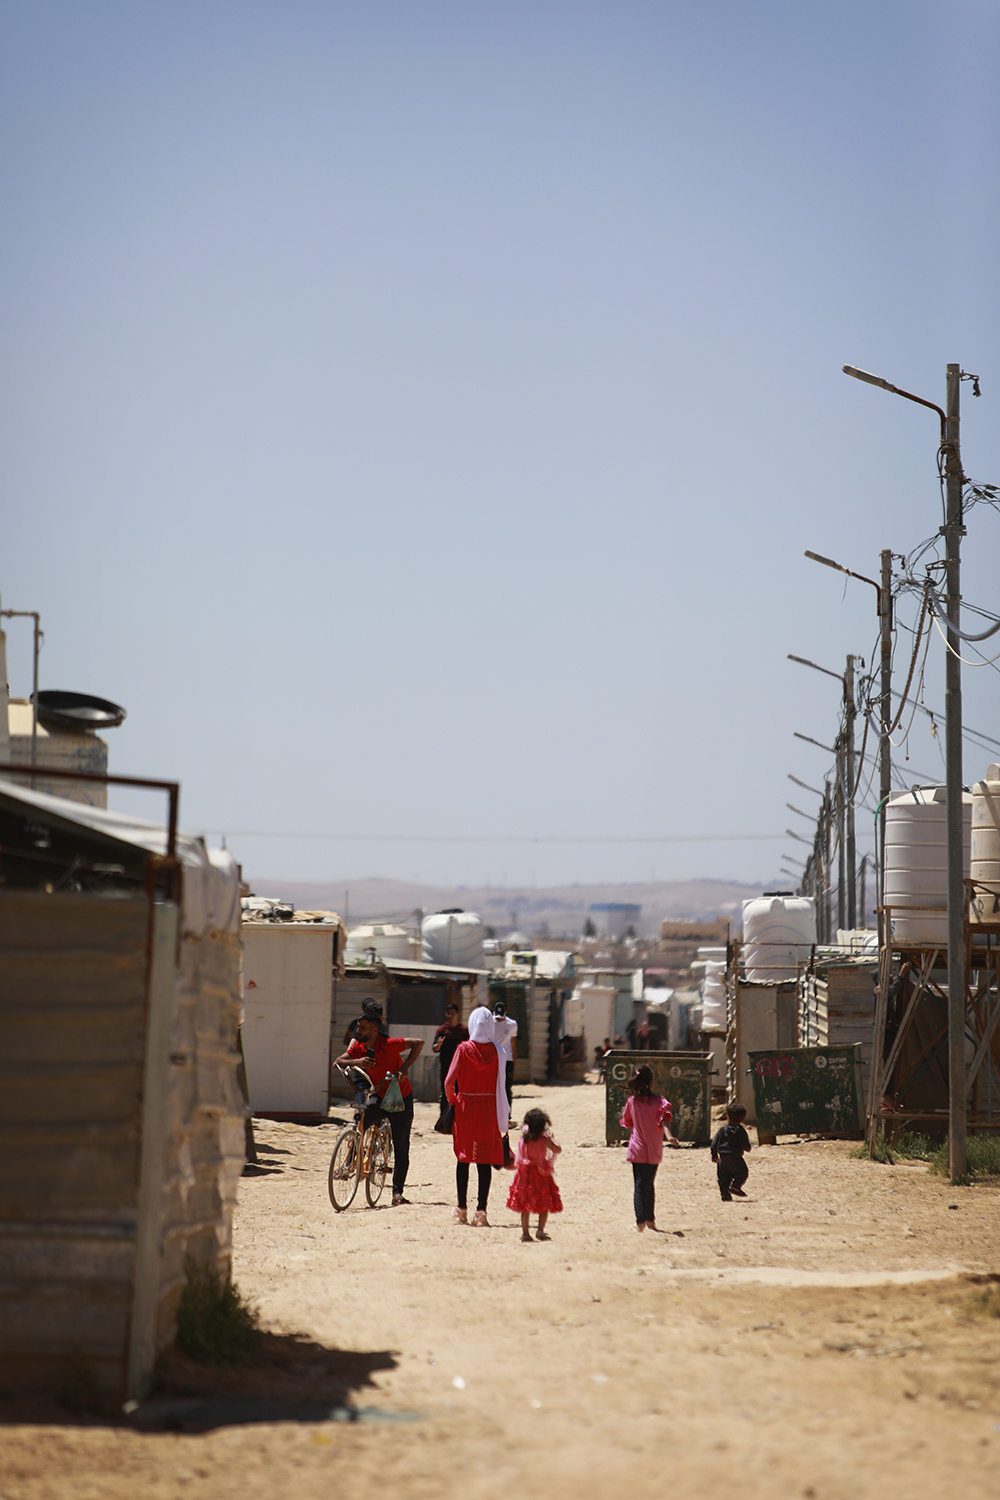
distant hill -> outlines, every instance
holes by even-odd
[[[552,936],[580,934],[589,905],[604,902],[623,902],[642,906],[639,935],[657,936],[660,921],[667,918],[711,918],[739,913],[741,902],[759,894],[764,886],[712,880],[595,885],[573,885],[544,888],[442,888],[386,879],[363,879],[352,882],[292,882],[259,877],[250,882],[255,895],[288,899],[300,909],[333,909],[353,925],[373,918],[405,920],[418,908],[427,913],[451,907],[479,912],[485,922],[502,933],[516,928],[530,936],[546,926]]]

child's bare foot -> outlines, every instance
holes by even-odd
[[[656,1232],[656,1225],[654,1220],[646,1221],[646,1227],[652,1231]]]
[[[644,1232],[646,1226],[644,1221],[637,1221],[636,1226],[636,1232]]]
[[[525,1242],[528,1243],[532,1242],[532,1237],[529,1231],[526,1230],[522,1232],[521,1238],[521,1242]]]
[[[535,1237],[537,1241],[549,1241],[551,1237],[542,1229],[537,1229]]]

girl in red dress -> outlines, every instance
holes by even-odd
[[[478,1191],[477,1210],[472,1220],[474,1227],[488,1227],[486,1211],[493,1167],[501,1168],[503,1163],[502,1137],[509,1125],[509,1110],[500,1050],[494,1041],[494,1019],[487,1007],[479,1007],[470,1014],[468,1025],[470,1039],[457,1047],[445,1081],[445,1092],[448,1102],[454,1105],[453,1147],[456,1158],[457,1205],[452,1216],[460,1223],[468,1223],[467,1200],[470,1163],[476,1163],[478,1171]]]
[[[553,1179],[552,1164],[561,1149],[551,1135],[551,1120],[541,1109],[533,1108],[526,1113],[515,1160],[515,1170],[507,1201],[508,1208],[520,1213],[522,1226],[521,1242],[530,1242],[529,1220],[531,1212],[538,1213],[537,1241],[545,1241],[551,1237],[544,1231],[549,1214],[562,1212],[563,1206],[558,1187]]]

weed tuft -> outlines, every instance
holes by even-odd
[[[994,1284],[984,1289],[969,1301],[967,1307],[970,1317],[1000,1318],[1000,1287]]]
[[[965,1181],[1000,1177],[1000,1136],[969,1136],[967,1140],[967,1169]],[[947,1141],[936,1149],[931,1160],[931,1172],[937,1175],[949,1176]]]
[[[243,1363],[262,1338],[256,1310],[245,1301],[229,1277],[214,1265],[199,1266],[189,1257],[185,1264],[185,1282],[177,1312],[177,1348],[199,1363],[230,1367]]]

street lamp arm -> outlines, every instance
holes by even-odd
[[[877,613],[881,615],[881,585],[877,582],[817,553],[807,549],[803,554],[808,558],[845,574],[853,578],[867,583],[876,590],[877,598]]]
[[[829,669],[824,668],[808,660],[788,652],[788,659],[834,677],[844,685],[844,675]]]
[[[797,738],[814,745],[831,754],[836,754],[837,752],[833,747],[829,747],[821,743],[810,737],[796,731],[792,734]]]
[[[946,416],[944,412],[939,406],[916,395],[896,387],[887,381],[870,373],[849,365],[843,365],[843,373],[873,385],[934,410],[939,416],[941,427],[941,439],[944,443],[946,436]]]

